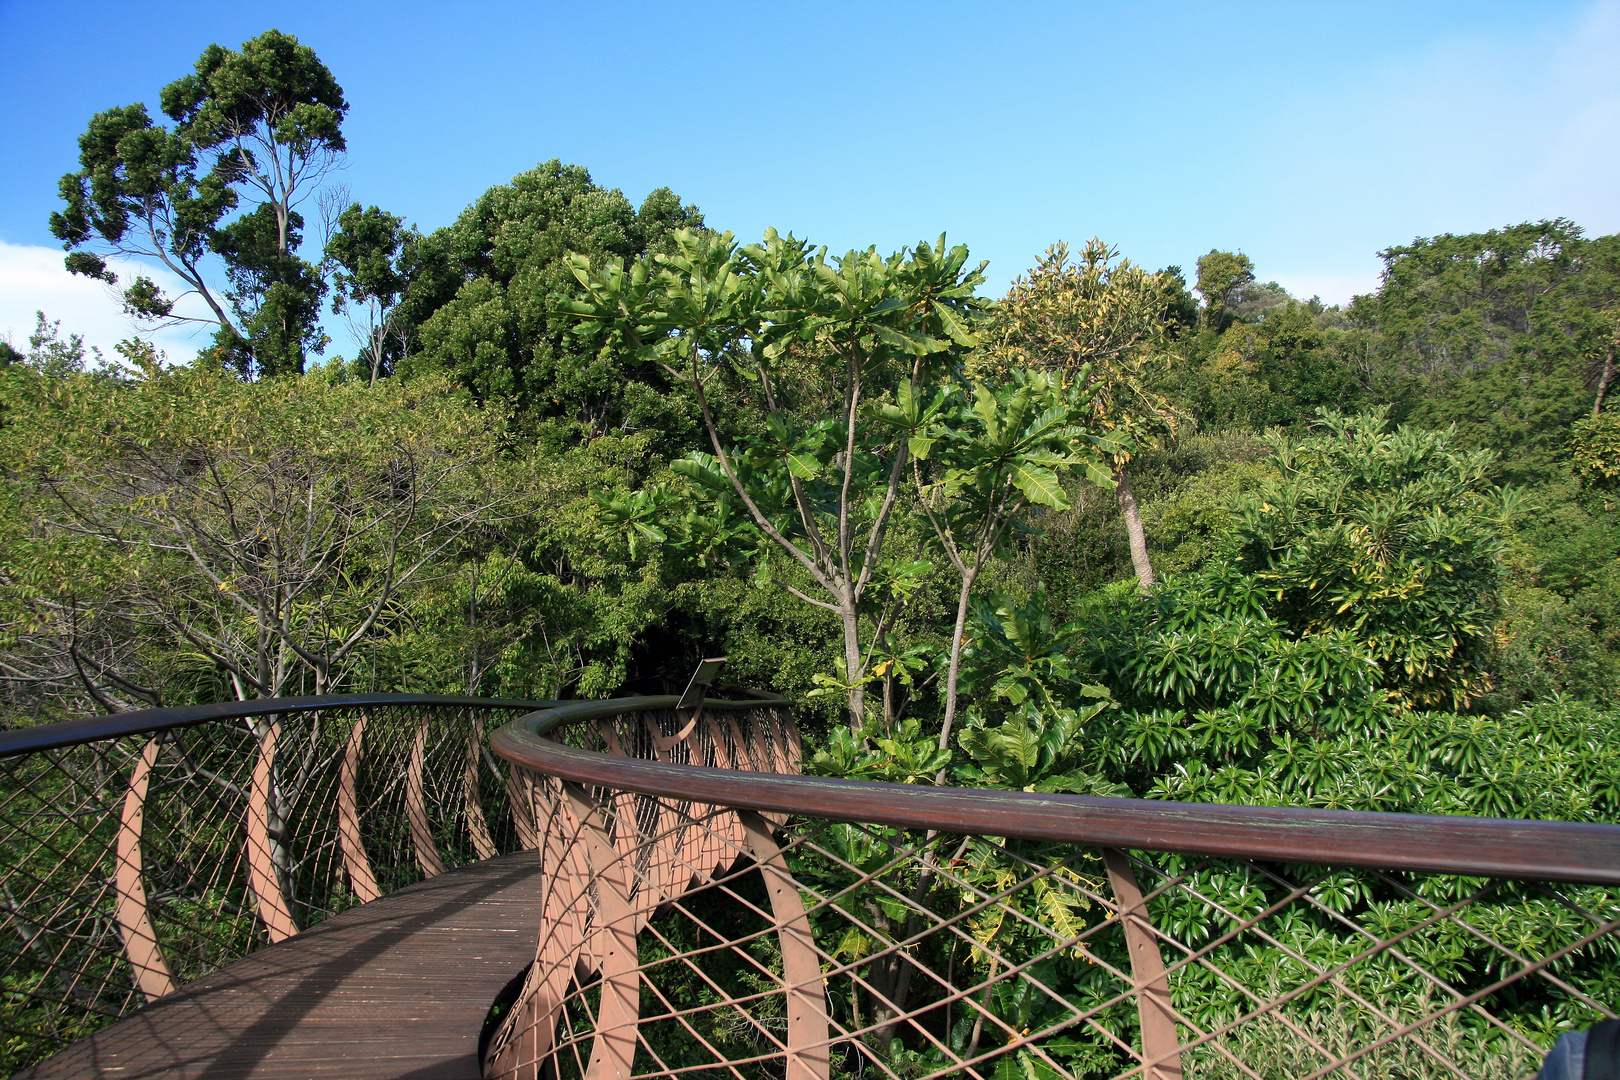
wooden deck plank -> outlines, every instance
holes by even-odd
[[[340,1076],[357,1080],[470,1080],[479,1076],[477,1045],[483,1020],[496,993],[532,960],[541,915],[538,860],[532,851],[502,856],[455,870],[353,909],[182,988],[17,1075],[17,1080],[151,1077],[286,1080]]]

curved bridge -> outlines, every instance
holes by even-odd
[[[1559,1025],[1584,1026],[1620,1010],[1620,826],[1158,803],[802,778],[801,744],[785,701],[764,697],[677,710],[675,697],[564,704],[374,695],[157,710],[0,734],[0,1015],[6,1070],[33,1065],[28,1075],[703,1077],[1051,1080],[1087,1076],[1529,1076]]]

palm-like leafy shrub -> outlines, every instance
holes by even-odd
[[[1404,427],[1388,432],[1384,409],[1353,417],[1318,409],[1324,433],[1291,444],[1278,435],[1270,439],[1277,479],[1267,482],[1238,509],[1237,565],[1275,598],[1271,613],[1298,635],[1344,629],[1365,645],[1383,668],[1383,683],[1415,705],[1460,706],[1488,687],[1484,670],[1490,629],[1496,614],[1502,541],[1503,495],[1486,474],[1496,456],[1488,451],[1461,451],[1452,445],[1452,434]]]

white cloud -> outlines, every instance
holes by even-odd
[[[1275,276],[1296,292],[1319,291],[1325,300],[1342,301],[1373,284],[1381,267],[1375,250],[1446,232],[1465,233],[1558,216],[1571,218],[1595,236],[1620,230],[1620,61],[1620,0],[1596,0],[1573,18],[1511,35],[1464,31],[1387,61],[1345,84],[1291,102],[1252,140],[1251,177],[1262,193],[1251,227],[1265,239],[1251,244],[1261,277]]]
[[[50,321],[60,321],[61,335],[81,334],[87,347],[98,347],[109,361],[117,358],[112,348],[118,341],[137,335],[153,340],[173,364],[189,362],[210,337],[208,328],[185,327],[145,332],[123,312],[115,289],[100,282],[68,273],[63,265],[63,252],[56,248],[0,243],[0,337],[6,337],[20,350],[27,351],[27,339],[36,326],[36,311],[43,311]],[[176,279],[159,268],[138,268],[160,284],[171,297],[185,289]],[[132,276],[136,268],[133,263],[113,263],[121,278]]]

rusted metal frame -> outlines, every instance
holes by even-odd
[[[1269,875],[1289,890],[1288,894],[1256,915],[1241,919],[1218,902],[1210,899],[1185,883],[1190,874],[1185,871],[1153,893],[1149,900],[1176,886],[1237,925],[1195,950],[1155,930],[1159,937],[1188,954],[1169,968],[1171,975],[1196,963],[1260,1007],[1253,1012],[1241,1015],[1226,1025],[1206,1033],[1182,1015],[1180,1021],[1195,1033],[1195,1039],[1182,1049],[1189,1049],[1208,1044],[1247,1073],[1257,1075],[1233,1055],[1217,1040],[1258,1016],[1271,1016],[1302,1040],[1326,1060],[1334,1056],[1305,1032],[1285,1013],[1274,1010],[1294,997],[1294,992],[1284,998],[1267,1000],[1208,959],[1214,950],[1251,931],[1258,937],[1307,969],[1321,975],[1325,969],[1258,927],[1264,922],[1301,899],[1308,899],[1313,884],[1296,886],[1277,876]],[[1329,974],[1328,980],[1338,989],[1387,1023],[1395,1023],[1378,1005],[1336,981],[1339,975],[1361,960],[1357,959]],[[1321,984],[1320,979],[1308,985],[1305,990]],[[1190,872],[1195,873],[1208,863],[1202,863]]]
[[[1592,924],[1601,925],[1602,919],[1565,897],[1560,893],[1543,884],[1538,887],[1560,905],[1580,915]],[[1620,1015],[1610,1010],[1607,1006],[1597,1002],[1574,987],[1570,987],[1571,991],[1584,1000],[1593,1002],[1594,1007],[1608,1019],[1618,1019]],[[1543,973],[1542,977],[1560,987],[1567,985],[1552,974]],[[1472,933],[1478,934],[1482,933],[1468,923],[1462,923]]]
[[[619,852],[629,873],[627,900],[631,903],[635,919],[634,932],[638,932],[650,913],[647,903],[635,895],[645,889],[655,888],[649,880],[647,861],[656,856],[646,831],[658,829],[662,799],[652,796],[652,820],[643,827],[637,794],[612,791],[599,791],[594,794],[605,808],[612,807],[610,830],[614,846]],[[626,752],[619,737],[618,727],[624,718],[616,716],[597,720],[597,730],[609,753],[622,757],[635,756]],[[639,722],[627,732],[634,740],[645,725]]]
[[[1465,996],[1448,982],[1432,972],[1398,948],[1391,947],[1385,951],[1443,994],[1460,1001]],[[1306,902],[1360,938],[1376,943],[1383,940],[1354,921],[1307,895]],[[1542,1055],[1543,1049],[1500,1020],[1486,1008],[1477,1003],[1469,1007],[1472,1013],[1499,1030],[1509,1034],[1526,1048]],[[1510,956],[1522,965],[1531,962],[1492,942],[1454,912],[1435,925],[1449,924],[1466,928],[1482,940]],[[1378,1018],[1391,1027],[1399,1026],[1400,1021],[1360,995],[1342,986],[1335,979],[1334,986],[1374,1013]],[[1414,1039],[1418,1046],[1459,1076],[1466,1076],[1460,1068],[1422,1039]],[[1436,905],[1418,896],[1397,882],[1389,879],[1389,884],[1426,905],[1432,911],[1440,911]],[[1588,996],[1543,971],[1542,975],[1574,995],[1591,1000]]]
[[[78,834],[76,843],[64,849],[31,836],[38,845],[36,850],[57,859],[60,864],[77,866],[83,861],[91,864],[68,891],[56,892],[50,889],[51,883],[48,878],[31,877],[34,886],[21,897],[11,897],[19,907],[36,905],[42,902],[53,905],[44,917],[47,922],[53,922],[72,907],[76,898],[86,885],[93,883],[99,887],[106,887],[107,881],[102,865],[115,850],[105,837],[97,837],[89,829]],[[65,827],[53,831],[48,839],[53,841],[64,831]],[[113,816],[109,807],[98,816],[104,819]]]
[[[1329,981],[1338,990],[1391,1028],[1399,1026],[1400,1021],[1388,1013],[1377,1003],[1340,982],[1340,977],[1351,967],[1366,958],[1354,960],[1334,973]],[[1378,938],[1353,921],[1325,906],[1309,894],[1314,885],[1297,889],[1298,897],[1357,935],[1379,945],[1386,944],[1384,939]],[[1408,957],[1399,949],[1389,946],[1384,950],[1435,986],[1457,999],[1462,997],[1451,985]],[[1258,936],[1309,970],[1321,973],[1323,969],[1265,932],[1259,930]],[[1434,1060],[1466,1080],[1466,1074],[1453,1062],[1422,1038],[1412,1040]],[[1294,888],[1286,879],[1262,866],[1252,866],[1257,872],[1289,888]],[[1490,1012],[1476,1005],[1474,1011],[1492,1025],[1505,1028]],[[1285,1013],[1262,1010],[1260,1014],[1272,1016],[1294,1031],[1294,1026]],[[1205,963],[1206,967],[1233,985],[1239,985],[1214,964]],[[1189,893],[1227,915],[1226,910],[1188,887]],[[1461,909],[1452,909],[1451,913],[1443,913],[1440,921],[1426,925],[1438,925],[1442,922],[1457,922],[1455,912]],[[1305,1040],[1326,1059],[1333,1059],[1332,1055],[1309,1038]],[[1476,901],[1497,884],[1492,882],[1474,896]],[[1218,1034],[1225,1033],[1244,1021],[1235,1021]],[[1540,1049],[1519,1036],[1517,1037],[1539,1053]],[[1431,911],[1440,912],[1439,908],[1425,900]],[[1259,1000],[1258,996],[1245,990],[1246,996]],[[1240,932],[1251,928],[1242,926]]]
[[[61,992],[88,1011],[100,1015],[116,1016],[117,1012],[100,1008],[96,999],[87,999],[77,988],[77,982],[83,974],[82,965],[69,966],[58,962],[63,950],[53,954],[45,953],[46,947],[39,941],[49,929],[28,918],[19,905],[7,900],[3,908],[14,917],[5,924],[6,930],[15,931],[22,940],[22,949],[33,953],[35,962],[47,973],[54,977]],[[28,999],[48,1004],[58,1003],[55,995],[49,996],[37,991],[23,991]],[[133,988],[125,995],[126,1001],[134,995]],[[16,956],[19,960],[24,953],[19,952]]]
[[[80,990],[84,965],[63,963],[63,958],[75,945],[116,952],[121,950],[119,928],[105,922],[99,913],[105,909],[105,898],[115,890],[100,865],[114,851],[116,844],[95,843],[88,854],[94,866],[64,893],[42,892],[48,881],[30,876],[34,887],[21,899],[8,891],[4,899],[5,926],[22,938],[22,949],[55,978],[62,994],[89,1012],[117,1016],[124,1006],[110,1012],[99,1004],[100,996],[111,983],[112,972],[102,981],[100,990]],[[55,823],[46,835],[23,834],[66,864],[94,839],[90,830],[80,831],[70,851],[64,855],[50,843],[65,832],[76,818],[91,816],[101,822],[111,815],[111,805],[99,802],[100,792],[111,786],[127,787],[127,780],[94,785],[85,784],[59,762],[41,754],[50,766],[65,776],[88,809],[66,813],[24,815],[30,820],[52,819]],[[26,906],[42,900],[53,905],[49,912],[31,919]],[[77,911],[73,927],[65,928],[58,924],[69,911]],[[33,999],[54,1005],[60,999],[33,993]],[[94,894],[90,903],[73,903],[88,889]],[[59,943],[53,952],[44,938],[47,934]],[[86,924],[100,928],[90,933],[78,932]],[[24,790],[39,778],[38,774],[24,781]],[[133,989],[122,992],[126,1004],[133,995]]]
[[[535,810],[543,824],[538,852],[542,865],[542,933],[534,961],[514,1011],[507,1017],[491,1046],[487,1060],[490,1075],[537,1075],[541,1062],[555,1051],[556,1028],[562,1012],[568,983],[573,977],[588,935],[589,875],[584,869],[578,822],[568,813],[560,782],[554,795],[549,783],[533,785]]]
[[[532,804],[532,781],[526,768],[509,762],[507,781],[508,808],[512,818],[519,850],[533,850],[539,847],[539,836]]]
[[[1594,936],[1594,938],[1597,936],[1602,936],[1602,932],[1600,932],[1600,933]],[[1360,961],[1358,961],[1354,960],[1350,962],[1353,964]],[[1523,975],[1523,974],[1522,973],[1517,977],[1522,979]],[[1213,906],[1217,906],[1218,908],[1218,905],[1211,905]]]
[[[1331,982],[1354,966],[1385,951],[1402,940],[1446,920],[1457,910],[1474,902],[1493,887],[1493,883],[1458,904],[1339,964],[1327,967],[1314,963],[1264,931],[1258,931],[1256,935],[1306,968],[1317,973],[1316,977],[1265,1003],[1262,1008],[1240,1016],[1221,1028],[1197,1038],[1182,1048],[1188,1050],[1225,1035],[1259,1016],[1267,1015],[1325,983]],[[1385,1015],[1383,1011],[1354,992],[1334,983],[1334,985],[1393,1026],[1395,1022]],[[1221,906],[1189,888],[1188,892],[1229,917],[1231,913]],[[1342,1058],[1326,1067],[1327,1071],[1342,1067],[1355,1059]],[[1235,933],[1247,932],[1258,924],[1246,921]],[[1193,961],[1194,956],[1177,963],[1175,970]],[[1205,961],[1206,966],[1213,971],[1221,970]],[[1199,959],[1209,948],[1200,951]],[[1270,912],[1259,917],[1270,918]],[[1231,940],[1229,935],[1222,940]]]
[[[1261,923],[1286,909],[1310,892],[1311,885],[1296,886],[1280,878],[1276,878],[1289,892],[1256,915],[1238,922],[1237,926],[1212,939],[1196,950],[1149,925],[1148,929],[1155,937],[1186,954],[1166,970],[1166,976],[1177,973],[1195,963],[1214,974],[1217,979],[1263,1008],[1268,1002],[1249,987],[1206,959],[1213,951],[1255,928]],[[1260,1077],[1221,1043],[1211,1041],[1232,1030],[1235,1024],[1206,1033],[1183,1014],[1176,1012],[1179,1022],[1195,1033],[1195,1045],[1209,1045],[1239,1069],[1256,1080]],[[1208,865],[1208,859],[1189,870],[1172,876],[1141,860],[1136,860],[1164,878],[1164,882],[1144,897],[1144,904],[1182,887],[1191,875]],[[1325,1059],[1333,1056],[1289,1016],[1280,1012],[1275,1019]],[[1258,934],[1293,958],[1297,958],[1312,970],[1320,970],[1260,930]],[[1226,915],[1231,916],[1223,907],[1186,888],[1191,895]],[[1117,1003],[1122,998],[1116,997],[1107,1004]],[[1102,899],[1104,906],[1115,906]]]
[[[775,997],[781,991],[771,990],[739,997],[729,993],[692,961],[699,957],[722,953],[735,953],[763,976],[780,983],[782,979],[740,947],[770,934],[770,929],[738,939],[727,939],[710,925],[676,903],[673,907],[695,925],[720,938],[720,944],[682,951],[675,950],[673,943],[654,926],[646,928],[657,942],[672,951],[673,955],[657,962],[657,966],[669,966],[681,962],[721,999],[716,1004],[701,1004],[686,1008],[678,1008],[666,998],[650,978],[646,983],[668,1007],[665,1012],[644,1017],[646,1021],[672,1019],[688,1027],[687,1018],[713,1013],[720,1006],[728,1007],[749,1023],[764,1040],[773,1044],[777,1050],[760,1056],[757,1060],[772,1060],[786,1052],[786,1044],[743,1007]],[[722,1056],[721,1061],[733,1065],[757,1059],[733,1059]]]
[[[1561,906],[1575,913],[1590,922],[1596,924],[1604,921],[1585,908],[1554,889],[1545,882],[1538,882],[1534,885]],[[1615,892],[1608,897],[1608,903],[1620,905],[1620,892]]]
[[[689,800],[675,805],[660,798],[661,812],[674,822],[665,835],[657,838],[662,855],[656,865],[654,891],[664,899],[685,891],[695,875],[691,867],[687,866],[685,879],[681,878],[681,864],[693,861],[688,855],[688,847],[693,847],[692,856],[698,854],[694,831],[697,827],[690,812],[695,806]],[[699,725],[703,712],[701,701],[683,727],[679,712],[671,714],[671,726],[678,729],[667,737],[657,730],[656,722],[646,713],[640,714],[642,727],[646,729],[652,744],[652,750],[659,760],[674,762],[678,754],[684,751],[689,761],[692,755],[693,743],[697,739],[699,756],[702,750]],[[663,850],[666,842],[671,846],[668,851]]]
[[[491,858],[498,854],[498,849],[489,831],[481,800],[478,767],[484,740],[484,723],[482,717],[472,716],[471,721],[472,729],[468,740],[462,774],[463,805],[467,829],[477,858],[481,860]]]
[[[673,711],[679,700],[679,695],[652,695],[635,697],[549,703],[517,719],[542,737],[588,720],[649,711]],[[722,713],[745,712],[774,706],[787,707],[793,704],[789,699],[778,697],[740,701],[707,697],[704,703],[705,711],[717,711]]]
[[[333,912],[312,907],[314,897],[298,900],[295,891],[299,875],[308,872],[323,880],[337,878],[331,856],[341,848],[333,839],[318,841],[322,828],[294,837],[294,807],[304,808],[303,820],[310,820],[310,810],[324,827],[334,817],[330,804],[341,767],[342,748],[328,749],[326,720],[337,710],[325,709],[279,718],[273,747],[265,757],[269,765],[264,789],[267,826],[273,814],[283,835],[280,840],[268,827],[263,837],[291,923],[296,926],[299,920],[294,904],[303,903],[316,923]],[[250,858],[256,849],[251,841],[247,846]],[[250,825],[252,789],[250,784]]]
[[[1513,948],[1498,941],[1476,927],[1460,914],[1447,919],[1450,923],[1463,929],[1469,934],[1492,949],[1522,965],[1533,962]],[[1611,1018],[1615,1018],[1607,1007],[1581,990],[1550,972],[1542,971],[1540,976],[1559,989]],[[1431,910],[1437,910],[1437,906],[1401,882],[1384,875],[1378,875],[1390,886]],[[1583,916],[1588,922],[1601,925],[1602,920],[1583,908],[1544,888],[1562,904]],[[1419,965],[1412,963],[1413,968],[1431,979],[1436,980],[1455,996],[1461,996],[1451,987]],[[1526,1047],[1540,1049],[1536,1044],[1526,1041]]]
[[[664,1011],[644,1018],[649,1021],[672,1019],[682,1027],[690,1038],[714,1057],[714,1063],[702,1067],[706,1069],[726,1068],[737,1080],[747,1080],[738,1065],[706,1039],[689,1021],[689,1016],[712,1011],[713,1007],[708,1006],[693,1010],[678,1010],[654,980],[648,979],[645,985],[664,1007]],[[701,972],[695,965],[688,965],[692,971]],[[664,1064],[664,1072],[670,1072]]]
[[[767,924],[762,929],[740,936],[728,936],[700,918],[678,899],[672,902],[671,908],[718,939],[720,944],[680,951],[674,956],[661,960],[660,964],[722,952],[733,951],[762,977],[785,986],[784,977],[777,974],[741,947],[770,937],[777,932],[772,913],[757,906],[732,888],[733,884],[757,869],[754,865],[727,873],[704,888],[718,889]],[[699,970],[694,968],[729,1005],[739,1006],[772,998],[779,991],[765,991],[740,997],[727,993]],[[761,1034],[784,1051],[788,1048],[772,1032],[755,1024]],[[649,931],[654,933],[658,940],[674,951],[672,943],[653,927]],[[693,1014],[709,1011],[713,1006],[700,1006],[688,1011]],[[741,853],[749,853],[745,847]]]
[[[1030,917],[1015,906],[1005,903],[1008,898],[1031,885],[1036,879],[1055,879],[1058,871],[1067,867],[1082,856],[1077,854],[1043,867],[1005,849],[1001,849],[1016,861],[1030,868],[1031,873],[998,894],[988,893],[945,869],[936,868],[936,872],[963,890],[984,898],[981,903],[949,918],[933,915],[936,921],[930,932],[953,927],[967,918],[996,905],[1029,928],[1046,934],[1056,948],[1069,948],[1102,929],[1100,924],[1084,934],[1070,938],[1059,938],[1044,924]],[[879,879],[878,875],[887,872],[894,864],[856,882],[835,895],[843,896],[864,885],[875,884],[906,904],[916,907],[909,895],[898,891]],[[826,858],[853,871],[859,876],[861,872],[832,853],[816,845],[813,849]],[[920,941],[924,935],[915,934],[895,939],[895,948],[903,948]],[[1100,901],[1107,907],[1114,906],[1093,891],[1076,889]],[[839,913],[858,923],[858,918],[840,908]],[[913,848],[905,854],[912,860],[920,860]],[[994,953],[975,941],[973,946]],[[871,930],[874,936],[883,936]]]
[[[710,803],[686,801],[684,812],[690,823],[690,828],[683,838],[680,855],[681,860],[687,864],[693,880],[708,880],[720,867],[719,857],[723,849],[717,841],[711,842],[712,822],[717,814],[725,813],[728,821],[734,820],[734,815]],[[687,736],[682,743],[689,763],[707,767],[712,750],[717,767],[722,760],[717,749],[711,747],[705,738],[713,724],[699,725],[699,715],[694,713]],[[672,756],[677,748],[671,747],[670,752]]]
[[[68,865],[85,856],[86,848],[93,854],[98,847],[105,850],[104,842],[98,841],[92,830],[69,825],[77,818],[94,818],[102,821],[113,816],[113,803],[95,806],[69,815],[50,815],[57,823],[48,836],[28,834],[42,852],[54,857],[62,864]],[[93,870],[83,875],[73,889],[63,895],[60,902],[45,918],[52,920],[62,913],[85,883],[97,879],[98,875]],[[20,904],[34,904],[39,898],[39,891],[47,886],[46,879],[35,879],[35,888],[16,901]],[[71,846],[59,846],[54,842],[70,828],[75,829]],[[93,861],[99,865],[105,854],[95,854]]]
[[[543,823],[538,852],[543,863],[543,932],[525,993],[504,1027],[507,1045],[502,1052],[515,1058],[507,1069],[508,1059],[496,1053],[492,1070],[497,1075],[537,1076],[542,1062],[557,1050],[556,1027],[567,1018],[568,987],[585,961],[582,953],[593,930],[594,916],[590,877],[580,835],[583,826],[570,811],[561,783],[534,784],[536,811]]]
[[[44,927],[52,926],[68,912],[83,905],[74,903],[88,887],[96,889],[98,897],[105,894],[112,888],[100,866],[110,853],[110,846],[103,842],[94,845],[90,853],[94,856],[92,868],[83,873],[70,889],[61,892],[47,891],[48,879],[30,876],[34,887],[22,897],[10,896],[7,900],[20,920]],[[42,903],[53,905],[37,919],[31,919],[25,912],[26,907]],[[81,848],[89,845],[91,838],[86,834],[73,850],[76,855]],[[63,933],[53,929],[52,933]]]
[[[679,949],[652,923],[644,929],[672,954],[655,962],[651,969],[680,962],[685,963],[705,956],[736,951],[741,959],[761,977],[779,983],[782,978],[740,947],[768,938],[773,932],[770,914],[756,906],[731,887],[755,868],[751,866],[727,874],[697,889],[691,890],[671,902],[668,908],[717,940],[716,944],[699,946],[689,949]],[[767,924],[764,928],[739,936],[729,936],[700,917],[683,902],[686,898],[712,889],[719,891],[745,908]],[[771,997],[777,991],[765,991],[740,997],[728,993],[716,984],[700,969],[694,968],[695,973],[721,996],[726,1004],[748,1004]],[[680,1015],[695,1015],[709,1010],[710,1006],[698,1006],[684,1011]],[[768,1038],[775,1038],[765,1029],[761,1028],[760,1033]]]
[[[1354,1000],[1389,1028],[1398,1028],[1401,1023],[1399,1018],[1365,996],[1349,988],[1343,981],[1345,972],[1341,970],[1330,982],[1338,992]],[[1390,947],[1385,952],[1454,999],[1461,999],[1462,995],[1453,987],[1408,956],[1400,948]],[[1433,1061],[1447,1069],[1460,1080],[1471,1080],[1467,1073],[1449,1057],[1424,1038],[1414,1034],[1411,1041]],[[1304,902],[1343,924],[1352,922],[1306,893]],[[1476,1003],[1470,1008],[1490,1024],[1505,1028],[1490,1012]],[[1334,1066],[1354,1075],[1350,1068],[1353,1059],[1344,1059],[1342,1054]],[[1377,936],[1361,930],[1358,936],[1378,943]],[[1452,917],[1434,925],[1454,924],[1456,918]],[[1424,1023],[1444,1013],[1437,1013],[1423,1019]],[[1266,1015],[1278,1016],[1280,1012]],[[1537,1048],[1538,1058],[1542,1052]]]
[[[1566,945],[1530,967],[1480,990],[1426,1017],[1406,1025],[1343,1057],[1339,1062],[1318,1070],[1302,1080],[1317,1080],[1327,1074],[1407,1035],[1414,1031],[1458,1010],[1473,1004],[1522,979],[1527,975],[1551,965],[1570,953],[1620,928],[1620,918],[1602,926],[1575,942]]]
[[[940,930],[950,930],[962,940],[982,949],[975,939],[962,935],[956,928],[961,922],[993,906],[1004,905],[1004,910],[1024,921],[1028,926],[1050,933],[1048,928],[1025,915],[1014,906],[1005,905],[1005,900],[1030,884],[1034,877],[1025,877],[1000,893],[990,894],[946,871],[940,874],[965,891],[982,897],[981,902],[947,918],[934,913],[927,913],[936,921],[924,931],[893,938],[869,926],[853,911],[835,905],[837,900],[850,896],[863,887],[874,884],[897,899],[915,908],[909,894],[900,892],[881,880],[881,876],[903,865],[920,860],[914,849],[904,849],[885,838],[874,837],[900,853],[896,859],[877,871],[863,872],[834,853],[801,837],[799,843],[855,875],[855,880],[820,899],[811,911],[830,910],[874,938],[891,941],[889,948],[862,958],[856,965],[866,964],[875,956],[891,955],[921,941],[927,936]],[[1067,939],[1053,939],[1061,948],[1072,947]],[[1008,962],[993,950],[985,949],[1003,963]],[[1065,860],[1049,869],[1055,871],[1071,860]],[[1048,876],[1046,870],[1037,870],[1036,876]],[[803,887],[805,891],[815,895],[815,889]],[[846,973],[847,968],[838,968],[838,973]]]
[[[165,996],[175,989],[172,973],[165,959],[150,916],[144,878],[141,844],[150,773],[161,749],[161,736],[149,740],[130,776],[117,838],[115,885],[119,897],[114,917],[121,930],[126,955],[134,971],[137,985],[149,1000]]]
[[[769,991],[739,999],[727,993],[710,979],[701,969],[690,963],[692,958],[712,952],[733,951],[743,957],[765,977],[780,984],[792,1002],[795,984],[789,980],[793,977],[785,968],[783,976],[777,976],[740,947],[757,938],[763,938],[774,932],[781,939],[785,931],[783,913],[780,909],[768,914],[731,890],[727,883],[740,877],[746,873],[769,865],[757,846],[757,837],[753,846],[757,866],[728,875],[715,885],[757,914],[767,925],[765,929],[741,939],[733,937],[728,939],[688,911],[677,900],[673,904],[689,919],[721,940],[721,945],[693,950],[678,950],[653,927],[652,932],[674,955],[659,961],[659,966],[684,962],[745,1018],[752,1022],[759,1032],[792,1060],[807,1056],[804,1052],[809,1046],[795,1046],[792,1036],[795,1028],[802,1027],[803,1021],[795,1025],[790,1011],[789,1019],[789,1041],[785,1044],[779,1041],[773,1032],[761,1026],[742,1006],[748,1002],[774,997],[776,992]],[[685,1016],[711,1011],[713,1006],[701,1006],[691,1010],[671,1013],[686,1027]],[[784,965],[789,964],[794,953],[791,941],[785,940],[783,944]],[[816,972],[816,980],[819,984],[819,961],[813,959],[809,962]],[[829,1046],[832,1041],[825,1037],[810,1044]],[[772,895],[773,909],[780,903],[780,897]],[[802,1061],[801,1068],[792,1070],[794,1075],[802,1075]],[[661,1017],[649,1017],[644,1019],[657,1019]]]
[[[954,833],[988,833],[1015,838],[1210,856],[1513,879],[1556,880],[1600,884],[1620,884],[1620,825],[1407,815],[1372,812],[1168,803],[1143,800],[898,785],[842,779],[790,777],[735,769],[720,779],[713,770],[634,759],[614,759],[558,744],[536,734],[532,718],[562,711],[551,710],[509,723],[491,736],[495,752],[540,771],[618,790],[820,818]]]
[[[1510,947],[1498,942],[1458,914],[1447,920],[1496,951],[1522,965],[1533,962]],[[1545,969],[1536,973],[1562,991],[1611,1019],[1616,1016],[1608,1007],[1579,988]],[[1474,1014],[1518,1041],[1526,1049],[1540,1054],[1545,1051],[1513,1027],[1505,1024],[1486,1008],[1476,1004],[1470,1008]],[[1433,985],[1455,998],[1464,996],[1450,984],[1395,949],[1390,951]],[[1421,896],[1401,882],[1382,874],[1378,875],[1395,889],[1432,910],[1438,910],[1433,902]],[[1592,924],[1601,925],[1602,920],[1543,886],[1543,890]],[[1364,928],[1352,923],[1358,934],[1371,940],[1378,939]],[[1342,922],[1346,918],[1328,909],[1323,909]]]
[[[705,838],[702,850],[705,857],[712,857],[717,853],[723,856],[728,846],[742,847],[745,839],[740,823],[731,809],[722,801],[710,801],[706,804],[714,807],[717,812],[712,819],[718,827]],[[727,735],[713,715],[707,717],[704,729],[710,735],[710,742],[715,758],[715,768],[736,771],[737,760],[733,755],[733,750],[727,744]]]
[[[970,995],[977,993],[984,988],[1007,979],[1015,975],[1022,975],[1025,970],[1057,952],[1083,942],[1107,929],[1109,923],[1100,923],[1092,926],[1082,933],[1055,943],[1051,949],[1021,964],[1013,964],[996,950],[980,945],[974,940],[974,946],[982,949],[1009,970],[949,996],[948,1000],[967,1000],[970,1005],[981,1014],[989,1017],[1011,1034],[1016,1034],[992,1014],[979,1007],[978,1003],[971,1001]],[[1051,988],[1030,976],[1023,976],[1033,985],[1038,986],[1055,1000],[1059,1000],[1073,1012],[1073,1019],[1067,1023],[1055,1026],[1029,1038],[1042,1038],[1073,1023],[1082,1022],[1105,1036],[1122,1050],[1135,1057],[1137,1052],[1129,1045],[1125,1043],[1111,1030],[1100,1025],[1095,1019],[1096,1014],[1116,1004],[1122,1003],[1134,995],[1130,991],[1126,991],[1088,1010],[1077,1010]],[[1015,860],[1031,868],[1032,875],[1021,880],[999,894],[963,913],[948,922],[954,923],[998,904],[1007,912],[1016,916],[1027,925],[1049,932],[1043,925],[1030,919],[1014,906],[1005,904],[1005,900],[1013,894],[1028,887],[1036,877],[1046,875],[1047,869],[1003,848],[1003,852]],[[1101,959],[1092,960],[1127,985],[1132,985],[1132,978]],[[1075,886],[1076,891],[1083,892],[1107,908],[1112,908],[1116,906],[1094,891]],[[950,875],[964,890],[984,896],[989,896],[970,883],[961,881]],[[1286,906],[1295,898],[1288,898],[1260,917],[1265,918]],[[1255,1075],[1221,1047],[1216,1048],[1245,1071]],[[1242,932],[1242,928],[1212,944],[1211,948]],[[1002,1047],[982,1057],[995,1056],[1005,1052],[1006,1047]],[[1196,1031],[1200,1029],[1183,1018],[1183,1022]],[[828,975],[842,973],[843,969],[834,969]],[[859,920],[851,917],[850,922],[860,925]],[[1260,1000],[1256,994],[1248,993],[1250,997]],[[1246,990],[1241,984],[1233,983],[1240,989]],[[1063,864],[1074,861],[1072,857]],[[1222,977],[1230,978],[1221,971]],[[952,927],[953,932],[963,936]],[[823,853],[834,859],[830,853]],[[1177,945],[1186,951],[1185,946]]]

